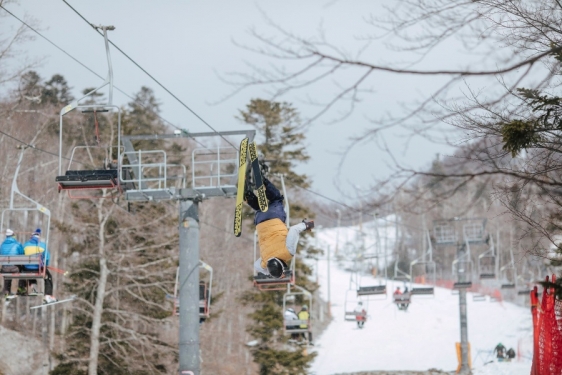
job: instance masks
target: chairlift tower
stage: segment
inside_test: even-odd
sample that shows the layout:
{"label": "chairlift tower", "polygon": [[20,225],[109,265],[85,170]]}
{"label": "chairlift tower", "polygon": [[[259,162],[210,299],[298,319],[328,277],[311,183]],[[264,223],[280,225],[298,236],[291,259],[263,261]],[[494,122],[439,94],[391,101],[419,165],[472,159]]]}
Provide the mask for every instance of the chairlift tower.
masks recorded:
{"label": "chairlift tower", "polygon": [[[472,287],[473,265],[470,249],[470,244],[481,244],[485,242],[485,227],[487,219],[483,218],[455,218],[447,220],[434,221],[434,235],[436,240],[436,244],[443,246],[448,246],[455,245],[457,248],[457,257],[452,264],[452,272],[456,279],[454,286],[459,292],[460,335],[460,345],[461,359],[460,374],[470,374],[471,372],[468,361],[468,335],[467,302],[466,294],[468,288]],[[458,233],[462,234],[459,240]]]}
{"label": "chairlift tower", "polygon": [[[187,186],[187,169],[185,165],[169,163],[165,150],[135,150],[134,141],[183,140],[216,137],[243,136],[253,141],[256,132],[252,130],[217,132],[190,133],[186,130],[176,130],[174,134],[124,135],[121,131],[121,107],[113,104],[113,73],[107,31],[114,30],[114,26],[98,26],[103,32],[108,68],[107,78],[102,85],[86,94],[81,98],[62,108],[60,112],[60,135],[58,175],[56,181],[60,190],[66,190],[72,198],[101,198],[121,196],[128,202],[146,202],[177,201],[179,205],[178,227],[179,235],[179,268],[177,294],[179,301],[179,374],[200,375],[200,348],[199,335],[200,303],[199,272],[194,272],[200,268],[199,233],[199,205],[203,200],[218,197],[235,197],[237,190],[238,149],[234,147],[206,147],[194,149],[191,156],[191,186]],[[102,146],[98,136],[96,145],[77,146],[73,149],[68,167],[63,168],[63,118],[74,110],[93,114],[96,130],[98,126],[97,112],[112,112],[117,114],[116,143]],[[82,170],[73,162],[76,149],[85,149],[90,157],[93,149],[104,155],[103,168],[96,167]],[[107,103],[93,104],[87,100],[107,85],[109,93]],[[71,196],[76,190],[97,191],[93,196]],[[49,213],[45,208],[37,204],[37,209]]]}
{"label": "chairlift tower", "polygon": [[[181,132],[174,134],[121,136],[122,144],[129,163],[120,165],[133,171],[131,178],[123,181],[135,187],[124,192],[125,199],[130,202],[179,201],[179,221],[178,219],[180,261],[178,277],[179,319],[179,374],[200,375],[199,308],[199,273],[192,271],[200,267],[199,231],[199,205],[203,200],[218,197],[235,197],[236,191],[238,151],[232,148],[216,147],[214,151],[208,148],[206,152],[196,148],[192,153],[192,170],[191,187],[186,186],[185,177],[177,181],[178,176],[166,173],[171,169],[179,170],[180,176],[186,169],[182,166],[167,164],[164,151],[154,151],[149,157],[149,151],[134,150],[133,141],[147,140],[188,139],[222,136],[246,136],[252,141],[255,136],[255,131],[240,131],[196,133]],[[158,162],[154,162],[155,155],[160,155]]]}

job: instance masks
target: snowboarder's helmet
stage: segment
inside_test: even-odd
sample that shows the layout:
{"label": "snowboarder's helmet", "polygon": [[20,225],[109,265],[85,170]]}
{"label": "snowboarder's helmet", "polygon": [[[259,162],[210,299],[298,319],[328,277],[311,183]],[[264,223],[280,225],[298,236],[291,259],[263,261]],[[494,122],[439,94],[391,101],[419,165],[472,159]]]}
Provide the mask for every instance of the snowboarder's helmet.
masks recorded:
{"label": "snowboarder's helmet", "polygon": [[294,312],[296,311],[292,308],[288,308],[287,311],[295,313]]}
{"label": "snowboarder's helmet", "polygon": [[267,268],[271,276],[275,278],[281,278],[283,274],[284,268],[287,267],[286,263],[283,261],[277,258],[272,258],[267,261]]}
{"label": "snowboarder's helmet", "polygon": [[308,310],[308,306],[307,305],[303,305],[301,309],[301,310],[305,311]]}

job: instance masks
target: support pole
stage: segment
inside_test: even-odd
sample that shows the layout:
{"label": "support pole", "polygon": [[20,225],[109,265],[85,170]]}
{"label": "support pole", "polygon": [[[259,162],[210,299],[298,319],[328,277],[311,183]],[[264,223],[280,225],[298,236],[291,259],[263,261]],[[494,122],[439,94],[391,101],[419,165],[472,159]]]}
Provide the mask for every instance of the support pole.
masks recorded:
{"label": "support pole", "polygon": [[186,375],[200,375],[200,352],[199,329],[199,233],[198,201],[181,200],[179,216],[179,246],[180,250],[179,283],[179,354],[179,374]]}
{"label": "support pole", "polygon": [[327,248],[327,289],[328,309],[328,315],[331,319],[332,316],[331,311],[331,290],[330,269],[330,257],[331,249],[329,245]]}
{"label": "support pole", "polygon": [[[461,362],[460,375],[469,375],[471,373],[468,361],[468,339],[467,306],[467,300],[466,296],[467,292],[466,288],[461,288],[459,291],[459,301],[461,348]],[[459,282],[467,282],[466,265],[460,263],[458,270],[458,274]],[[458,247],[458,259],[465,259],[467,255],[466,252],[466,246],[463,244]]]}

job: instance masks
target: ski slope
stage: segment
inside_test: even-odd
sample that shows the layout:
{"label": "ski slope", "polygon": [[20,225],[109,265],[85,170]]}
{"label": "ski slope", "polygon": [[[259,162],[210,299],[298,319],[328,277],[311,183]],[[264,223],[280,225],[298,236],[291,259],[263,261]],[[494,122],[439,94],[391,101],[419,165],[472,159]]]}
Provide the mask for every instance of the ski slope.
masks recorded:
{"label": "ski slope", "polygon": [[[451,289],[435,288],[435,297],[414,296],[407,312],[399,311],[393,303],[391,294],[397,285],[403,288],[403,282],[388,281],[387,299],[368,302],[368,320],[363,329],[358,329],[355,323],[344,320],[344,307],[346,292],[349,286],[349,273],[339,268],[333,261],[330,268],[330,292],[332,321],[320,337],[315,338],[315,349],[318,354],[311,369],[311,374],[324,375],[382,370],[400,370],[423,371],[433,368],[449,371],[455,370],[458,364],[455,345],[460,339],[458,295],[453,295]],[[472,293],[468,293],[468,331],[474,375],[529,375],[531,366],[532,328],[530,309],[503,302],[473,302]],[[513,347],[522,357],[520,361],[484,364],[495,359],[490,351],[501,341],[507,348]],[[320,292],[322,299],[328,300],[328,286],[327,282],[328,264],[325,259],[318,262],[318,276],[321,287]],[[333,228],[330,233],[324,233],[318,236],[319,240],[329,242],[333,237]],[[362,285],[375,285],[373,276],[362,276]],[[348,301],[348,310],[355,307],[355,301]],[[349,293],[349,298],[355,293]]]}

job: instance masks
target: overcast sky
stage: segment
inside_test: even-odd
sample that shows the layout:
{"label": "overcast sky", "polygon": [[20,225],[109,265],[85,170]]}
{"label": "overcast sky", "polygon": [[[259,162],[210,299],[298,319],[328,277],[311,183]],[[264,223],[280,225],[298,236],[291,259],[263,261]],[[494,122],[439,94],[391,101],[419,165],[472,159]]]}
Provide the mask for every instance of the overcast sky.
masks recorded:
{"label": "overcast sky", "polygon": [[[250,47],[259,46],[259,42],[248,33],[252,29],[268,35],[275,35],[275,30],[268,26],[264,14],[287,31],[304,36],[315,36],[322,29],[331,43],[351,51],[364,45],[360,38],[373,30],[363,19],[370,14],[382,15],[381,1],[367,0],[341,1],[313,0],[258,1],[253,0],[223,1],[143,1],[105,0],[82,2],[73,0],[68,2],[93,24],[115,25],[116,31],[111,31],[109,38],[217,130],[234,130],[247,128],[234,116],[253,98],[270,98],[266,87],[245,90],[224,101],[219,101],[234,90],[219,78],[233,72],[250,72],[247,63],[266,68],[271,61],[236,45],[233,41]],[[353,185],[367,187],[377,177],[388,175],[388,157],[372,143],[353,148],[340,171],[341,152],[350,144],[350,137],[357,136],[372,125],[369,120],[390,112],[400,114],[402,102],[423,94],[435,84],[435,78],[431,81],[380,74],[372,84],[373,93],[365,95],[353,114],[344,121],[333,123],[341,108],[337,108],[314,122],[307,130],[307,147],[312,160],[299,170],[312,176],[314,190],[340,200],[351,201],[340,194],[333,183],[338,179],[342,188],[350,197],[355,195]],[[102,38],[62,1],[26,0],[16,4],[8,4],[7,8],[19,17],[33,17],[46,37],[104,77],[107,71]],[[116,50],[112,49],[115,85],[132,95],[143,85],[153,88],[162,104],[162,116],[171,122],[192,132],[210,130]],[[42,58],[42,64],[37,70],[44,79],[60,72],[76,91],[99,84],[100,80],[43,39],[38,38],[24,46],[28,58]],[[428,165],[437,153],[451,153],[451,148],[432,144],[419,138],[407,142],[404,131],[392,129],[384,133],[384,137],[401,162],[416,167]],[[321,85],[312,90],[294,93],[282,98],[297,107],[305,119],[318,110],[305,103],[305,97],[322,98],[335,93],[334,85]],[[409,59],[386,50],[380,45],[372,45],[365,55],[366,59],[389,62],[392,58]],[[0,30],[4,34],[20,24],[9,16],[1,19]],[[130,99],[115,91],[114,104],[126,104]]]}

